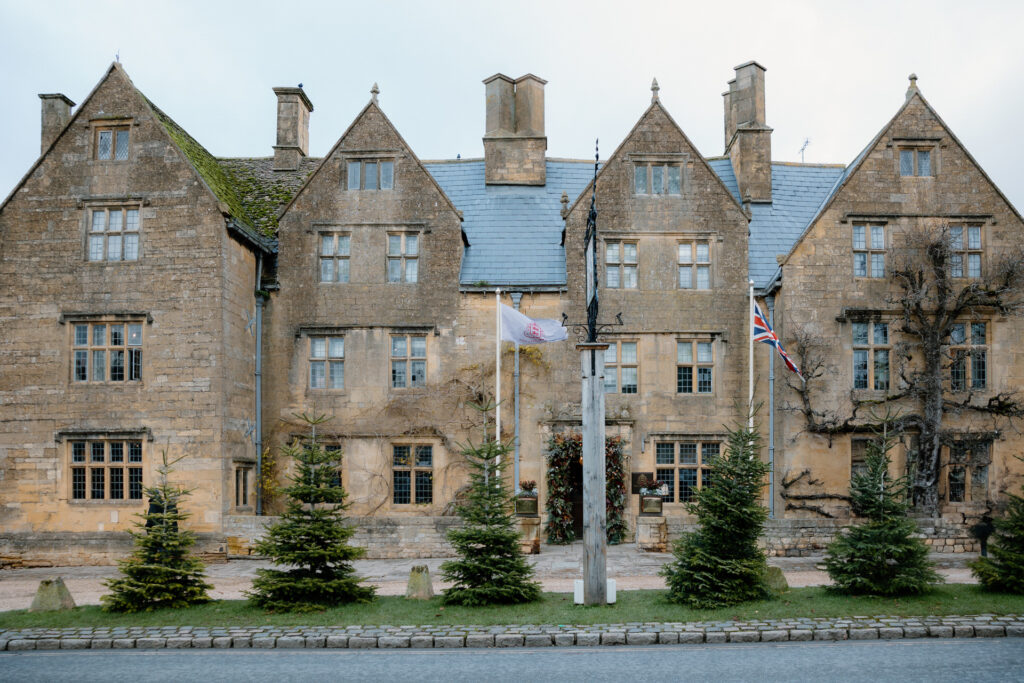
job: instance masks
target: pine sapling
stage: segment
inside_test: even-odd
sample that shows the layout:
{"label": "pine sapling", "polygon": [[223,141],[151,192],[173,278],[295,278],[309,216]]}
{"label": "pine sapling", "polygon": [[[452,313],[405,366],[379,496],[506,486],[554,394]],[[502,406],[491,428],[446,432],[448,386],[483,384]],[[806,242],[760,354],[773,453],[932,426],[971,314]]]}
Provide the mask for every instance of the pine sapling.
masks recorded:
{"label": "pine sapling", "polygon": [[979,558],[970,564],[972,572],[979,580],[983,587],[989,590],[1020,594],[1024,594],[1024,498],[1009,493],[1009,498],[1006,515],[993,521],[995,530],[989,541],[989,556]]}
{"label": "pine sapling", "polygon": [[104,611],[135,612],[167,608],[183,608],[211,601],[207,592],[212,586],[205,581],[203,562],[189,553],[196,539],[192,532],[180,529],[181,523],[190,516],[181,510],[180,504],[190,491],[169,484],[168,475],[181,457],[170,462],[164,450],[161,464],[157,467],[158,485],[144,489],[150,503],[147,513],[138,515],[141,519],[136,525],[136,531],[129,532],[135,540],[135,549],[131,556],[119,563],[120,577],[104,581],[111,592],[101,597]]}
{"label": "pine sapling", "polygon": [[744,427],[729,431],[725,453],[710,459],[709,482],[698,491],[696,502],[688,505],[688,510],[698,518],[698,530],[686,534],[673,545],[674,560],[664,566],[660,574],[666,577],[670,600],[696,608],[711,609],[769,597],[770,593],[766,581],[766,557],[757,544],[768,511],[759,503],[768,467],[757,456],[760,441],[758,431]]}
{"label": "pine sapling", "polygon": [[265,536],[256,546],[257,552],[271,558],[274,564],[287,569],[260,569],[248,596],[255,605],[271,611],[314,611],[341,604],[373,601],[376,588],[362,585],[351,562],[364,554],[366,550],[349,544],[355,530],[344,518],[346,493],[340,481],[341,451],[322,448],[316,437],[316,427],[329,419],[323,416],[298,415],[311,429],[311,437],[282,448],[282,454],[294,460],[297,466],[290,486],[286,487],[287,506],[279,521],[268,528]]}
{"label": "pine sapling", "polygon": [[503,444],[490,439],[479,446],[468,445],[462,450],[471,470],[470,490],[463,504],[456,509],[465,526],[448,531],[448,537],[459,557],[441,565],[443,578],[453,585],[443,592],[442,601],[449,605],[480,606],[494,604],[517,604],[538,600],[541,596],[540,584],[532,580],[534,571],[521,551],[519,533],[513,512],[514,500],[499,472],[498,462],[510,450]]}
{"label": "pine sapling", "polygon": [[832,591],[850,594],[869,594],[885,596],[916,595],[930,591],[933,584],[943,581],[929,563],[927,546],[915,535],[918,526],[908,517],[910,482],[908,476],[894,478],[889,475],[890,460],[888,454],[894,442],[891,415],[886,415],[874,439],[868,442],[864,470],[851,476],[851,500],[854,513],[867,519],[837,536],[827,549],[825,561],[826,569],[833,582]]}

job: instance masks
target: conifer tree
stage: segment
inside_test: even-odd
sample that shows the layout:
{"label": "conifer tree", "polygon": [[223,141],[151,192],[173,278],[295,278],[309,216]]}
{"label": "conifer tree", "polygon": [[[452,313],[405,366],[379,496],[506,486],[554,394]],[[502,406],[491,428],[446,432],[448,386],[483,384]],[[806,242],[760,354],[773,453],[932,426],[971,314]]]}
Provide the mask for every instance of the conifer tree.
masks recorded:
{"label": "conifer tree", "polygon": [[695,503],[688,505],[688,510],[698,518],[698,530],[683,535],[673,546],[674,560],[665,565],[660,573],[666,577],[670,600],[698,608],[716,608],[768,597],[770,593],[765,578],[767,567],[765,553],[756,545],[768,512],[759,502],[768,466],[757,457],[760,439],[756,430],[743,427],[729,431],[725,453],[710,459],[710,483],[700,489]]}
{"label": "conifer tree", "polygon": [[441,567],[443,579],[453,584],[442,594],[442,602],[451,605],[478,606],[493,604],[517,604],[538,600],[541,596],[540,584],[532,580],[535,569],[526,561],[519,544],[519,533],[513,513],[513,498],[498,470],[498,460],[510,450],[498,441],[490,440],[479,446],[467,445],[463,451],[471,469],[470,490],[463,504],[457,508],[457,514],[464,520],[464,527],[450,530],[447,536],[460,558],[445,562]]}
{"label": "conifer tree", "polygon": [[213,587],[204,580],[204,563],[188,552],[195,542],[194,533],[180,528],[181,523],[190,516],[180,510],[180,503],[190,492],[169,484],[168,476],[177,460],[169,461],[165,450],[158,468],[159,485],[145,488],[145,493],[150,502],[148,513],[138,515],[142,521],[136,523],[137,530],[129,532],[135,540],[136,547],[131,556],[119,563],[120,577],[104,581],[111,592],[101,597],[104,611],[135,612],[167,608],[183,608],[211,601],[207,591]]}
{"label": "conifer tree", "polygon": [[297,467],[290,486],[286,487],[287,506],[279,521],[267,528],[266,536],[256,545],[257,552],[271,558],[276,565],[289,568],[259,570],[248,598],[258,606],[273,611],[314,611],[345,603],[373,601],[376,588],[362,585],[351,562],[365,554],[365,549],[348,544],[355,528],[345,522],[346,494],[337,475],[342,461],[340,451],[324,449],[316,438],[316,427],[327,420],[327,416],[296,416],[312,429],[309,440],[297,440],[282,449],[282,454],[295,460]]}
{"label": "conifer tree", "polygon": [[988,546],[989,556],[979,558],[970,564],[972,572],[987,590],[1024,594],[1024,498],[1009,493],[1009,502],[1006,516],[992,521],[995,529]]}
{"label": "conifer tree", "polygon": [[850,495],[854,512],[868,520],[838,535],[826,551],[825,565],[833,584],[832,591],[850,594],[869,594],[886,596],[917,595],[931,590],[932,584],[943,581],[928,560],[928,550],[922,540],[913,536],[917,531],[917,524],[908,517],[910,482],[908,477],[892,478],[889,473],[889,451],[893,446],[892,416],[885,416],[876,437],[868,442],[864,471],[851,476]]}

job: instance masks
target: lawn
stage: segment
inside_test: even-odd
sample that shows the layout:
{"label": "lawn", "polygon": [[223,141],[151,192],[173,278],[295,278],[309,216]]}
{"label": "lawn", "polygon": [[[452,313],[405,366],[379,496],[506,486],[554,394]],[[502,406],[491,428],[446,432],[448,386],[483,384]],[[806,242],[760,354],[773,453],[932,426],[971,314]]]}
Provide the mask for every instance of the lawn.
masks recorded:
{"label": "lawn", "polygon": [[382,597],[372,604],[344,606],[310,614],[269,614],[251,606],[245,601],[220,601],[184,610],[167,610],[129,615],[104,613],[98,606],[84,606],[68,612],[28,613],[23,610],[0,612],[0,628],[132,626],[258,626],[438,625],[585,624],[640,622],[675,622],[890,615],[899,616],[994,614],[1024,614],[1024,596],[984,592],[976,585],[943,585],[925,596],[910,598],[849,597],[834,595],[819,587],[794,589],[774,600],[755,602],[718,610],[693,610],[669,603],[664,590],[624,591],[618,593],[618,603],[612,606],[586,607],[572,605],[571,594],[545,593],[542,601],[526,605],[477,608],[443,607],[438,598],[426,602],[410,601],[400,597]]}

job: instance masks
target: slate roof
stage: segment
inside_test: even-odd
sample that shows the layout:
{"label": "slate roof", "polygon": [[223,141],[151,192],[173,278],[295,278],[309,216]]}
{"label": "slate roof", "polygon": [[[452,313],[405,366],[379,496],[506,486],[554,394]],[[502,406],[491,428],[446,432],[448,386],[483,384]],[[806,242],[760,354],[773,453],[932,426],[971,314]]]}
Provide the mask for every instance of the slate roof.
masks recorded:
{"label": "slate roof", "polygon": [[563,226],[560,198],[564,190],[572,202],[581,193],[593,176],[593,162],[546,160],[546,186],[485,185],[483,159],[448,162],[423,162],[425,166],[464,217],[463,227],[470,245],[465,250],[459,284],[466,286],[485,283],[490,286],[564,286],[566,282],[565,250],[560,244]]}
{"label": "slate roof", "polygon": [[[843,166],[787,163],[772,163],[772,204],[751,204],[750,238],[748,256],[749,275],[759,289],[766,287],[779,267],[775,257],[788,252],[826,200],[835,191],[845,170]],[[728,158],[708,159],[709,164],[733,195],[739,200],[739,191],[731,163]]]}

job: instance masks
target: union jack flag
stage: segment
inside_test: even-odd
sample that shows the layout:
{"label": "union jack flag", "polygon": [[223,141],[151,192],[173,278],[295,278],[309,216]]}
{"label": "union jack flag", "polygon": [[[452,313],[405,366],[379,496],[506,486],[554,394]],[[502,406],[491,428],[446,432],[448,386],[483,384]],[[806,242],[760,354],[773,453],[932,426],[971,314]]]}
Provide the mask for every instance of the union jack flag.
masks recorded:
{"label": "union jack flag", "polygon": [[788,368],[802,378],[802,374],[799,369],[784,349],[778,337],[771,327],[757,303],[754,304],[753,335],[753,341],[766,343],[775,347]]}

